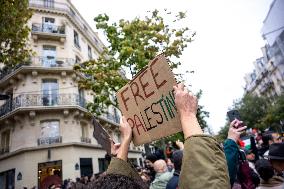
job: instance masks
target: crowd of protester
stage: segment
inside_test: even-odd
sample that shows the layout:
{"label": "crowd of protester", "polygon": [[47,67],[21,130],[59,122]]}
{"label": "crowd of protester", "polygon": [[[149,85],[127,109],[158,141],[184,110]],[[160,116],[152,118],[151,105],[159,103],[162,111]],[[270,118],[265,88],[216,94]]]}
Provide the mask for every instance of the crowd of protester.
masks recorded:
{"label": "crowd of protester", "polygon": [[[122,138],[121,143],[112,147],[112,154],[114,155],[106,172],[87,177],[77,178],[76,181],[65,180],[62,186],[57,188],[70,189],[143,189],[149,188],[154,189],[226,189],[230,188],[237,189],[284,189],[284,143],[283,139],[279,133],[271,131],[260,133],[257,131],[248,132],[247,128],[241,120],[235,120],[231,122],[227,138],[221,145],[214,137],[203,134],[196,117],[197,105],[197,98],[187,91],[181,83],[174,87],[175,95],[175,101],[180,117],[185,140],[184,142],[178,141],[174,143],[169,142],[164,149],[159,149],[154,153],[146,154],[143,167],[133,166],[127,162],[128,148],[132,138],[132,130],[123,116],[120,128]],[[245,145],[241,138],[244,134],[249,136],[249,145]],[[55,185],[49,188],[56,188]]]}

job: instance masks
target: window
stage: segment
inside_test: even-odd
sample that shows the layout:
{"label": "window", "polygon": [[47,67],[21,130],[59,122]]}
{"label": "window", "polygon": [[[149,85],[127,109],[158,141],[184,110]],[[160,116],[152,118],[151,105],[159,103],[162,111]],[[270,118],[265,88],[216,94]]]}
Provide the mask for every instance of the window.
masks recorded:
{"label": "window", "polygon": [[98,41],[96,37],[94,37],[94,40],[97,45]]}
{"label": "window", "polygon": [[98,158],[99,168],[99,172],[103,172],[107,170],[109,163],[105,158]]}
{"label": "window", "polygon": [[78,33],[74,30],[74,45],[78,48],[80,49],[79,38],[79,37]]}
{"label": "window", "polygon": [[92,176],[93,174],[92,158],[80,158],[80,169],[81,177],[84,176]]}
{"label": "window", "polygon": [[128,158],[128,162],[132,164],[133,165],[138,166],[137,159],[135,158]]}
{"label": "window", "polygon": [[43,121],[39,124],[41,125],[41,129],[40,138],[54,138],[59,137],[60,134],[59,129],[59,121],[57,120],[45,120],[47,121]]}
{"label": "window", "polygon": [[56,79],[44,79],[42,82],[42,105],[45,106],[50,106],[57,105],[58,103],[58,93],[59,89],[58,84]]}
{"label": "window", "polygon": [[12,170],[8,170],[0,173],[0,188],[3,189],[7,189],[9,188],[14,189],[15,187],[15,169],[10,169]]}
{"label": "window", "polygon": [[92,59],[92,50],[90,46],[88,44],[88,55],[89,59]]}
{"label": "window", "polygon": [[10,138],[10,130],[5,130],[7,131],[2,132],[1,137],[1,152],[6,153],[4,152],[9,152]]}
{"label": "window", "polygon": [[81,60],[77,55],[75,58],[75,63],[77,63],[77,64],[81,62]]}
{"label": "window", "polygon": [[45,45],[44,47],[43,45],[43,54],[42,65],[45,67],[52,67],[56,66],[56,47],[54,46],[49,46]]}
{"label": "window", "polygon": [[44,0],[44,6],[50,8],[54,8],[54,0]]}
{"label": "window", "polygon": [[114,118],[116,123],[119,123],[120,122],[120,118],[119,113],[118,113],[116,108],[114,106]]}
{"label": "window", "polygon": [[88,128],[86,124],[82,123],[81,124],[82,137],[84,138],[87,138],[88,136]]}
{"label": "window", "polygon": [[84,30],[88,30],[87,26],[85,25],[83,25]]}
{"label": "window", "polygon": [[74,10],[70,8],[71,15],[73,16],[77,15],[76,14]]}
{"label": "window", "polygon": [[56,143],[61,143],[62,141],[59,130],[59,121],[57,120],[44,120],[46,121],[41,121],[40,125],[41,127],[40,133],[40,137],[38,139],[38,145],[46,145]]}
{"label": "window", "polygon": [[79,89],[79,104],[81,107],[85,107],[85,102],[86,104],[85,100],[85,96],[84,98],[85,94],[84,96],[84,90],[83,89]]}
{"label": "window", "polygon": [[43,17],[43,22],[46,23],[54,24],[55,23],[55,19],[53,18],[47,17]]}

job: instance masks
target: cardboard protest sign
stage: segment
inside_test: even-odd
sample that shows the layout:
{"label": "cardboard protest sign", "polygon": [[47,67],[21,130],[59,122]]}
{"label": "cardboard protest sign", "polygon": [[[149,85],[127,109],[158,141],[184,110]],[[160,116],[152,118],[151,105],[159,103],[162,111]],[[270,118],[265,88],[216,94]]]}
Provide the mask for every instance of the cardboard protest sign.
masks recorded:
{"label": "cardboard protest sign", "polygon": [[121,112],[126,118],[133,130],[133,141],[135,145],[140,145],[174,134],[181,131],[181,125],[175,104],[174,99],[173,86],[176,85],[176,81],[164,55],[161,55],[150,61],[147,67],[142,70],[135,76],[133,80],[120,89],[116,94]]}

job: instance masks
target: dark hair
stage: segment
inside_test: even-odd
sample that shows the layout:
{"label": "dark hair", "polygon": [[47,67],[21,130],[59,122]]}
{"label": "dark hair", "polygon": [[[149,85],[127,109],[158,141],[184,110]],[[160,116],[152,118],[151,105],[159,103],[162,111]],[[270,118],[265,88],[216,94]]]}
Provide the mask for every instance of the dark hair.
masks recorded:
{"label": "dark hair", "polygon": [[182,150],[178,150],[173,153],[173,157],[172,160],[173,158],[173,162],[175,169],[175,171],[180,171],[181,169],[182,164],[183,152]]}
{"label": "dark hair", "polygon": [[165,159],[165,155],[163,150],[158,148],[155,152],[155,154],[157,158],[157,160],[163,159],[164,161]]}
{"label": "dark hair", "polygon": [[148,188],[146,184],[141,180],[131,178],[123,175],[115,174],[108,174],[106,175],[101,177],[93,183],[92,188],[93,189],[146,189]]}
{"label": "dark hair", "polygon": [[80,182],[80,178],[78,176],[76,179],[76,182]]}
{"label": "dark hair", "polygon": [[158,160],[157,156],[154,154],[148,154],[146,157],[146,159],[152,162],[153,163],[157,160]]}
{"label": "dark hair", "polygon": [[265,133],[262,135],[263,146],[264,145],[269,145],[269,141],[272,140],[273,140],[272,134],[269,132]]}
{"label": "dark hair", "polygon": [[264,159],[261,159],[256,162],[255,167],[259,175],[264,181],[268,181],[269,179],[273,177],[274,174],[274,170],[271,164],[268,160]]}

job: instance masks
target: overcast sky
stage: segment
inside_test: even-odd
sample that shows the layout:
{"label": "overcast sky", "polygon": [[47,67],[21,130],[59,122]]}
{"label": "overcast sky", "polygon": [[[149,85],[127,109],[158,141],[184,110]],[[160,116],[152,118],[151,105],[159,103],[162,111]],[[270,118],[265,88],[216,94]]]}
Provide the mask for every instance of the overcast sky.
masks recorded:
{"label": "overcast sky", "polygon": [[[122,18],[127,19],[132,19],[137,16],[143,17],[146,13],[146,11],[155,9],[162,10],[166,8],[172,12],[187,11],[187,20],[182,24],[197,32],[195,39],[183,53],[181,60],[183,68],[187,70],[194,70],[194,74],[191,74],[186,77],[188,82],[192,84],[191,90],[195,92],[199,89],[203,89],[203,95],[199,103],[205,106],[205,110],[210,111],[210,117],[207,121],[215,133],[219,132],[220,127],[224,126],[226,119],[226,112],[235,99],[241,98],[244,92],[243,88],[245,84],[244,79],[245,73],[251,72],[253,68],[252,62],[257,58],[261,56],[261,48],[265,43],[262,38],[260,32],[263,21],[268,11],[272,0],[170,0],[145,0],[141,1],[127,0],[70,0],[95,31],[95,25],[93,18],[101,13],[106,13],[114,23]],[[101,33],[100,37],[103,37]]]}

